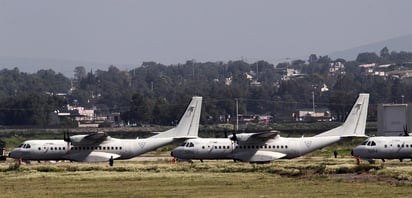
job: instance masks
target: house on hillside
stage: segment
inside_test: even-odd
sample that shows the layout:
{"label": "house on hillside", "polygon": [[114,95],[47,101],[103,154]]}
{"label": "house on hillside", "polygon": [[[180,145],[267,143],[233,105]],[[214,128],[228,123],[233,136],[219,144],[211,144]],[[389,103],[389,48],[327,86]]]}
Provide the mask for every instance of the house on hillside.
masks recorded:
{"label": "house on hillside", "polygon": [[95,128],[100,127],[104,122],[106,126],[110,126],[114,123],[116,125],[120,125],[121,121],[120,120],[120,113],[112,113],[108,115],[97,115],[96,113],[96,109],[87,109],[84,107],[67,105],[65,110],[57,110],[54,112],[59,118],[63,118],[63,117],[71,119],[78,122],[78,127],[83,128]]}

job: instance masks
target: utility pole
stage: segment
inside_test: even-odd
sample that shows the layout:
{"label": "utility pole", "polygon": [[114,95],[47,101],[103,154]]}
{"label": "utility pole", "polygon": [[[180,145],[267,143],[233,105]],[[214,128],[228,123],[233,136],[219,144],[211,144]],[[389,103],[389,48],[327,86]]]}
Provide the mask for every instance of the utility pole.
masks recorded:
{"label": "utility pole", "polygon": [[315,100],[314,91],[312,91],[312,106],[313,116],[315,113]]}
{"label": "utility pole", "polygon": [[238,129],[239,122],[238,115],[239,115],[238,112],[238,98],[235,99],[236,103],[236,126],[235,130],[237,133]]}

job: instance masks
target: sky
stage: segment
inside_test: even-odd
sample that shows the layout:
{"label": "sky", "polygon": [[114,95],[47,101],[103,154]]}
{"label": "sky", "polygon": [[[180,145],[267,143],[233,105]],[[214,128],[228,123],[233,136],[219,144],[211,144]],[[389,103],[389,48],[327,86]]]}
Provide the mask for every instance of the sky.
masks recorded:
{"label": "sky", "polygon": [[412,26],[410,25],[412,1],[406,0],[309,0],[247,0],[121,0],[72,0],[68,1],[58,0],[0,0],[0,57],[40,58],[81,61],[110,64],[132,64],[139,65],[144,61],[154,61],[165,65],[183,63],[191,59],[199,62],[214,61],[244,60],[251,62],[262,60],[270,62],[279,62],[295,59],[306,59],[311,54],[323,55],[412,33]]}

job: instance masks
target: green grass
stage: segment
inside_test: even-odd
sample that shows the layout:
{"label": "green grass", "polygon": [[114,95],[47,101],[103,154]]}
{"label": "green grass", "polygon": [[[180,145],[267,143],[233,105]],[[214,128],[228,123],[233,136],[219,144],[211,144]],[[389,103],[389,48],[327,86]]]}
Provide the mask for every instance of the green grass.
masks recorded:
{"label": "green grass", "polygon": [[308,156],[290,160],[281,160],[259,165],[246,163],[235,163],[231,161],[207,161],[203,163],[196,161],[192,165],[183,161],[173,165],[169,160],[149,161],[116,161],[114,167],[110,167],[107,163],[72,163],[68,162],[50,163],[34,163],[27,165],[16,166],[12,160],[0,164],[1,197],[350,197],[369,197],[373,196],[384,197],[393,197],[406,196],[412,193],[412,162],[401,162],[393,160],[384,163],[380,162],[371,165],[363,161],[360,166],[356,165],[354,159],[349,157],[334,158],[317,156],[313,157]]}

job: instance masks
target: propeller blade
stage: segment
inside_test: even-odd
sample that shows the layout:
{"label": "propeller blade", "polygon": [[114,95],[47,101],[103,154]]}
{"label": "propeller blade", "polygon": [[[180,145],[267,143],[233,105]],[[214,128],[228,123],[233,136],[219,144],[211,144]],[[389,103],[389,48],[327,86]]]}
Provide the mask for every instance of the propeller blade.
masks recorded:
{"label": "propeller blade", "polygon": [[237,138],[236,133],[233,133],[231,139],[230,137],[231,140],[236,142],[237,140]]}
{"label": "propeller blade", "polygon": [[71,142],[70,136],[69,132],[64,132],[64,141],[67,142]]}
{"label": "propeller blade", "polygon": [[405,125],[404,127],[403,125],[404,131],[404,136],[409,136],[409,131],[408,133],[407,125]]}

